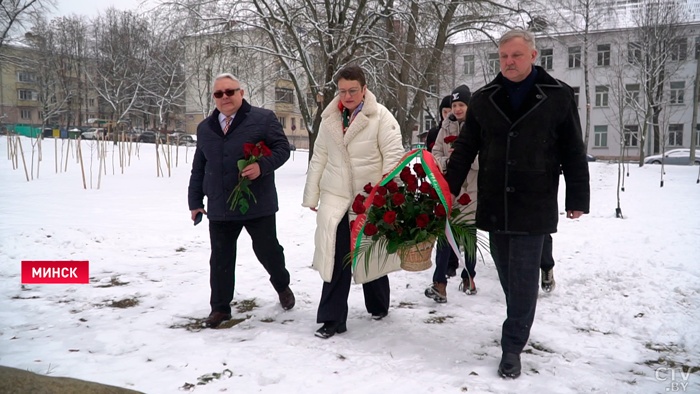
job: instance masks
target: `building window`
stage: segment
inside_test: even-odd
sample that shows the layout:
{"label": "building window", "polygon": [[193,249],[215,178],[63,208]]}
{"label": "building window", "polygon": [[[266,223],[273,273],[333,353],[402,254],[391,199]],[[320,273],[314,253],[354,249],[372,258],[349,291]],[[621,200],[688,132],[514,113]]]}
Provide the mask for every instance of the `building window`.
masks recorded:
{"label": "building window", "polygon": [[638,125],[625,125],[624,128],[624,146],[633,147],[638,147]]}
{"label": "building window", "polygon": [[573,87],[574,95],[574,99],[576,107],[577,107],[578,109],[579,105],[580,87]]}
{"label": "building window", "polygon": [[631,105],[639,103],[640,91],[640,84],[625,84],[626,93],[625,100],[626,105]]}
{"label": "building window", "polygon": [[569,47],[568,50],[568,67],[571,68],[577,68],[581,67],[581,46],[577,46],[573,47]]}
{"label": "building window", "polygon": [[426,131],[431,129],[437,125],[437,123],[430,115],[426,115],[424,118],[424,130],[426,130]]}
{"label": "building window", "polygon": [[683,124],[670,124],[668,130],[668,146],[683,146]]}
{"label": "building window", "polygon": [[551,49],[542,49],[541,53],[540,54],[540,66],[546,70],[552,70],[553,68],[553,49],[549,48]]}
{"label": "building window", "polygon": [[37,94],[33,90],[19,89],[18,92],[18,99],[21,100],[27,100],[36,101],[37,99]]}
{"label": "building window", "polygon": [[293,104],[294,102],[293,95],[293,91],[292,89],[277,87],[275,90],[276,98],[276,102],[286,103]]}
{"label": "building window", "polygon": [[463,57],[463,62],[464,64],[463,69],[463,73],[467,75],[473,75],[475,71],[475,56],[473,55],[466,55],[464,56]]}
{"label": "building window", "polygon": [[35,76],[34,74],[27,71],[18,71],[17,76],[17,80],[18,82],[27,83],[33,83],[35,80]]}
{"label": "building window", "polygon": [[676,82],[670,82],[670,104],[684,104],[684,97],[685,81],[678,81]]}
{"label": "building window", "polygon": [[89,98],[89,105],[90,107],[94,107],[95,105],[95,98]]}
{"label": "building window", "polygon": [[606,86],[596,86],[596,91],[595,106],[598,107],[607,107],[608,105],[608,96],[609,88]]}
{"label": "building window", "polygon": [[292,131],[296,130],[297,126],[296,125],[296,119],[295,117],[291,117],[291,127]]}
{"label": "building window", "polygon": [[642,44],[635,42],[631,42],[627,44],[628,48],[628,62],[632,64],[639,64],[642,60]]}
{"label": "building window", "polygon": [[279,122],[282,126],[282,128],[286,128],[286,117],[278,117],[278,120]]}
{"label": "building window", "polygon": [[677,38],[671,45],[671,61],[685,61],[687,58],[687,54],[688,50],[687,45],[687,38]]}
{"label": "building window", "polygon": [[498,53],[492,53],[488,55],[489,68],[492,74],[498,74],[500,70],[500,66],[499,55]]}
{"label": "building window", "polygon": [[610,64],[610,44],[599,44],[601,45],[597,45],[597,65],[600,66],[609,66]]}
{"label": "building window", "polygon": [[31,111],[29,110],[23,110],[25,109],[21,110],[21,118],[24,119],[31,119]]}
{"label": "building window", "polygon": [[437,95],[437,86],[433,84],[432,84],[430,85],[429,86],[429,93],[433,95]]}
{"label": "building window", "polygon": [[594,147],[607,147],[607,130],[608,126],[607,125],[603,125],[601,126],[594,126]]}

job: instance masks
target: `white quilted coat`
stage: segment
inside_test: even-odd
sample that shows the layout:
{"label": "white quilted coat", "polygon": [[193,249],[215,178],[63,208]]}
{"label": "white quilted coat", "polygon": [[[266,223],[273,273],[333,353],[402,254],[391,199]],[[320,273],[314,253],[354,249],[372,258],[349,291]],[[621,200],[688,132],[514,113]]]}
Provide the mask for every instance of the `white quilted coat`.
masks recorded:
{"label": "white quilted coat", "polygon": [[[339,97],[335,98],[324,111],[308,172],[302,206],[307,207],[318,207],[313,266],[320,274],[324,281],[331,282],[334,263],[336,230],[343,216],[350,210],[350,221],[354,220],[356,215],[349,209],[356,195],[361,192],[367,183],[375,184],[398,163],[404,154],[400,129],[397,121],[385,107],[377,103],[375,96],[367,89],[362,110],[358,113],[344,135],[342,129],[342,115],[338,107]],[[400,262],[396,255],[391,255],[385,263],[383,259],[372,261],[368,272],[359,263],[353,275],[356,283],[365,283],[400,269]]]}

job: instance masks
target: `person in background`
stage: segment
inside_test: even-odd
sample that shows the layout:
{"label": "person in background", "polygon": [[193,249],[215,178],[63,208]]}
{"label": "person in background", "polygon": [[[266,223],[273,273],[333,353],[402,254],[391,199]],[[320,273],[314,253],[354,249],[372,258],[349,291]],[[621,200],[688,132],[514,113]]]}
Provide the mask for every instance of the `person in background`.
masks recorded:
{"label": "person in background", "polygon": [[[285,163],[290,155],[290,148],[282,127],[273,111],[252,106],[243,98],[244,92],[238,80],[232,74],[221,74],[214,79],[213,92],[216,108],[211,115],[199,124],[197,130],[197,146],[193,160],[188,192],[188,202],[192,220],[200,213],[208,216],[211,247],[210,266],[211,312],[204,322],[205,327],[215,328],[224,321],[231,319],[231,303],[234,293],[237,240],[244,227],[251,238],[254,253],[270,276],[270,280],[278,295],[282,308],[289,311],[295,304],[295,297],[289,286],[291,277],[285,266],[285,256],[276,234],[276,213],[278,209],[278,199],[275,184],[274,171]],[[252,182],[249,187],[258,202],[251,201],[246,214],[230,210],[227,200],[241,177],[248,177]],[[244,143],[256,144],[263,141],[270,150],[272,156],[262,157],[258,161],[246,167],[239,173],[237,161],[244,158]],[[204,208],[203,199],[206,194],[208,201],[208,212]]]}
{"label": "person in background", "polygon": [[489,232],[490,248],[505,296],[507,310],[501,337],[502,356],[498,369],[500,377],[517,378],[521,373],[520,355],[527,343],[534,320],[538,294],[538,282],[545,235],[557,232],[559,206],[557,200],[560,169],[564,172],[566,188],[565,210],[569,219],[577,219],[589,211],[590,193],[588,165],[573,88],[550,76],[543,68],[533,65],[537,55],[534,36],[528,31],[516,29],[505,33],[499,41],[500,72],[493,81],[474,93],[470,101],[470,109],[447,166],[446,178],[455,200],[470,172],[473,161],[478,156],[480,169],[476,223],[479,229]]}
{"label": "person in background", "polygon": [[[432,152],[441,169],[445,172],[453,150],[452,145],[444,140],[448,137],[457,138],[467,116],[468,106],[471,94],[467,85],[460,85],[451,93],[451,113],[443,122]],[[449,244],[438,245],[436,252],[436,267],[433,277],[433,284],[425,290],[424,294],[439,303],[447,302],[446,286],[449,260],[458,258]],[[474,220],[477,197],[477,184],[479,168],[477,158],[473,162],[465,183],[461,189],[460,196],[466,193],[474,204],[460,207],[463,213],[469,213],[464,219]],[[474,281],[476,261],[476,246],[475,241],[473,246],[464,252],[466,269],[462,270],[460,290],[470,295],[476,294],[477,290]],[[476,239],[476,231],[471,235]]]}
{"label": "person in background", "polygon": [[367,183],[375,184],[399,162],[404,154],[400,129],[397,121],[385,107],[377,102],[376,97],[368,90],[363,70],[357,66],[347,66],[337,73],[338,94],[324,110],[308,171],[302,205],[318,213],[313,266],[324,280],[317,315],[317,322],[323,325],[316,332],[315,336],[326,339],[347,330],[348,298],[353,274],[357,283],[362,283],[366,309],[376,321],[388,315],[390,296],[388,273],[400,269],[400,260],[392,255],[385,261],[376,256],[367,273],[363,267],[351,272],[351,267],[345,260],[351,250],[350,222],[356,215],[350,209],[356,196]]}

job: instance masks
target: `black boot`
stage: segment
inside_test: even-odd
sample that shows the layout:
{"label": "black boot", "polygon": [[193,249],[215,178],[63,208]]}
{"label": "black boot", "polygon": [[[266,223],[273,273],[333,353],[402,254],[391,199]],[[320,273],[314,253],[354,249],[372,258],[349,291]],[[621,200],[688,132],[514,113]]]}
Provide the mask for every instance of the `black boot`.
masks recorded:
{"label": "black boot", "polygon": [[341,322],[334,321],[332,322],[325,322],[323,326],[318,330],[316,331],[315,336],[320,338],[327,339],[333,336],[337,333],[343,333],[347,331],[346,322]]}
{"label": "black boot", "polygon": [[514,379],[520,376],[521,372],[521,368],[520,355],[513,353],[503,353],[501,362],[500,362],[498,370],[499,375],[503,378],[509,378]]}

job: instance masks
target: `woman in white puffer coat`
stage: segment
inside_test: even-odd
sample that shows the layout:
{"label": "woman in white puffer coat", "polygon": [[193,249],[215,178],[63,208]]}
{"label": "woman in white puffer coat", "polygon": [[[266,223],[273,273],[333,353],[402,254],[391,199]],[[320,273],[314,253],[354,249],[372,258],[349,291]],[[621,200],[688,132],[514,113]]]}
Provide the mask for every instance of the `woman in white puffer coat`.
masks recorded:
{"label": "woman in white puffer coat", "polygon": [[387,274],[400,269],[400,260],[394,255],[389,256],[386,262],[375,259],[367,272],[363,267],[351,272],[351,268],[344,260],[350,252],[350,222],[356,216],[350,209],[355,197],[367,183],[375,184],[398,163],[404,154],[399,124],[389,111],[376,101],[376,97],[367,89],[363,70],[356,66],[349,66],[339,72],[337,80],[339,94],[322,113],[322,118],[309,167],[302,205],[318,212],[313,265],[324,281],[316,322],[324,324],[316,333],[317,337],[326,338],[346,331],[348,308],[347,300],[353,275],[356,283],[362,283],[367,311],[377,320],[387,315],[389,304],[389,282]]}
{"label": "woman in white puffer coat", "polygon": [[[447,168],[447,164],[453,149],[451,143],[445,142],[445,138],[451,137],[456,138],[459,134],[466,117],[471,92],[466,85],[461,85],[453,91],[451,100],[452,112],[443,122],[432,150],[433,155],[443,171]],[[433,278],[433,284],[425,290],[425,295],[440,303],[448,301],[446,292],[448,263],[450,258],[454,253],[449,245],[437,247],[436,256],[436,266]],[[472,212],[465,218],[474,220],[477,200],[477,185],[479,166],[477,156],[472,165],[461,191],[460,196],[467,193],[473,203],[467,206],[461,206],[462,212]],[[474,282],[476,259],[476,252],[474,248],[473,253],[464,253],[466,267],[461,274],[462,282],[459,287],[461,291],[471,295],[477,292]],[[476,237],[476,231],[472,234]]]}

